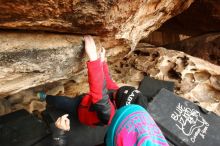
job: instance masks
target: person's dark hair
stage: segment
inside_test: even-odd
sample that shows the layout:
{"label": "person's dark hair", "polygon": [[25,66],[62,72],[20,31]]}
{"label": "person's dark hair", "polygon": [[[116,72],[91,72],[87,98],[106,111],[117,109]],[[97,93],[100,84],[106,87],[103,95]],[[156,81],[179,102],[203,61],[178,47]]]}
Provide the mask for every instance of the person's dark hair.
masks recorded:
{"label": "person's dark hair", "polygon": [[136,104],[140,105],[146,109],[147,107],[148,102],[147,101],[146,97],[142,95],[142,93],[138,90],[131,86],[123,86],[121,87],[117,90],[115,99],[116,107],[119,108],[126,105],[132,104]]}

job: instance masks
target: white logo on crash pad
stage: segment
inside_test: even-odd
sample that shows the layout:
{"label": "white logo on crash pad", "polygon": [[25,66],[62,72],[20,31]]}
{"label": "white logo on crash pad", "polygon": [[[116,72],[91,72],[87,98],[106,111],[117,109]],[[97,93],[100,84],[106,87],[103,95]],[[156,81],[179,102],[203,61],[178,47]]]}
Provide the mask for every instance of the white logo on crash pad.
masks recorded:
{"label": "white logo on crash pad", "polygon": [[177,122],[176,125],[183,133],[185,135],[189,137],[190,137],[191,142],[195,143],[196,139],[199,135],[204,139],[208,129],[209,125],[206,121],[200,114],[197,110],[193,109],[188,108],[190,107],[185,107],[179,103],[178,104],[176,107],[176,110],[171,114],[171,118],[175,121]]}

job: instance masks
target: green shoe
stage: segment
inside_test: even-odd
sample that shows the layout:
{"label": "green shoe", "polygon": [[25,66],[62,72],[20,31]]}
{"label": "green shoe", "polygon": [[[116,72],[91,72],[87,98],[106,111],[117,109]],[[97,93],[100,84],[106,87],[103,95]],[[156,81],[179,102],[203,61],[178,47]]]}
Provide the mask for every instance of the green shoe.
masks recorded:
{"label": "green shoe", "polygon": [[45,92],[41,91],[37,93],[37,97],[42,101],[45,101],[46,100],[46,96],[47,96]]}

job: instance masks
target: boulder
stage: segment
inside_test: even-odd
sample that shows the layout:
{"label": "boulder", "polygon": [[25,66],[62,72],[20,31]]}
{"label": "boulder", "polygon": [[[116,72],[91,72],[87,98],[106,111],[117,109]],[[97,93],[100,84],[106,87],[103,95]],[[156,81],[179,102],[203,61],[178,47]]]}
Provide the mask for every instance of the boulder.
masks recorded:
{"label": "boulder", "polygon": [[60,35],[44,33],[10,33],[0,32],[0,39],[0,96],[4,96],[17,93],[18,92],[29,88],[63,79],[68,79],[76,72],[83,68],[84,64],[82,64],[82,61],[85,62],[82,58],[83,58],[83,46],[82,37],[80,37],[69,35]]}
{"label": "boulder", "polygon": [[168,19],[182,12],[189,7],[193,0],[186,0],[182,1],[178,0],[135,0],[131,1],[121,0],[80,0],[53,0],[35,1],[31,0],[21,1],[18,0],[14,1],[6,0],[4,1],[0,1],[0,28],[7,29],[39,30],[57,32],[61,32],[77,34],[88,34],[102,36],[111,36],[115,39],[121,40],[122,39],[126,41],[133,49],[142,37],[146,37],[150,33],[158,28]]}

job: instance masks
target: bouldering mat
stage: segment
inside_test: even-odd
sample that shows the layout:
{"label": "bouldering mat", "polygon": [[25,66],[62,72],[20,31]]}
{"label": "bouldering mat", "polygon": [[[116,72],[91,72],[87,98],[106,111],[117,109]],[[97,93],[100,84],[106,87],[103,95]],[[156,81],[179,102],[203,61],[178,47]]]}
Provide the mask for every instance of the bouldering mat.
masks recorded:
{"label": "bouldering mat", "polygon": [[48,128],[47,128],[45,123],[35,117],[24,110],[20,110],[6,115],[0,116],[0,145],[3,146],[30,146],[38,142],[49,134]]}
{"label": "bouldering mat", "polygon": [[164,88],[172,92],[173,92],[174,88],[174,83],[170,81],[167,81],[159,80],[146,76],[145,76],[143,80],[142,80],[140,85],[138,89],[140,90],[145,97],[147,97],[148,101],[151,101],[156,94],[163,88]]}
{"label": "bouldering mat", "polygon": [[151,115],[164,133],[165,137],[169,139],[173,143],[177,146],[215,146],[220,145],[220,117],[213,113],[206,114],[199,109],[202,109],[195,104],[181,97],[177,96],[171,92],[163,88],[154,98],[152,102],[149,105],[148,110]]}

